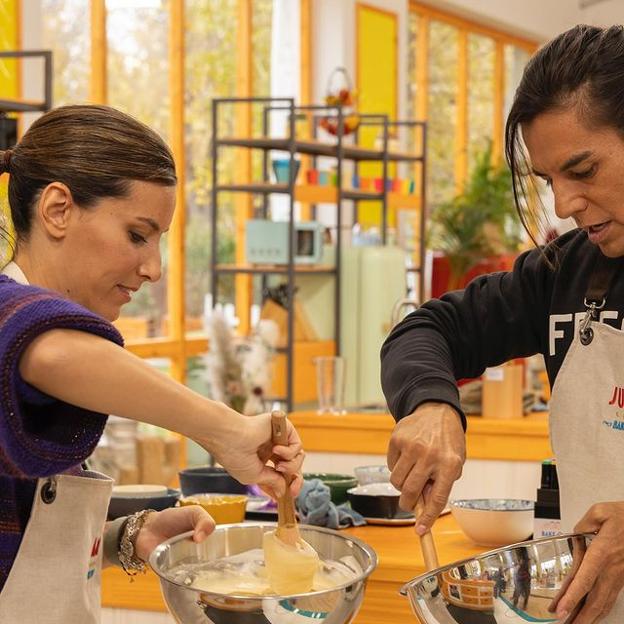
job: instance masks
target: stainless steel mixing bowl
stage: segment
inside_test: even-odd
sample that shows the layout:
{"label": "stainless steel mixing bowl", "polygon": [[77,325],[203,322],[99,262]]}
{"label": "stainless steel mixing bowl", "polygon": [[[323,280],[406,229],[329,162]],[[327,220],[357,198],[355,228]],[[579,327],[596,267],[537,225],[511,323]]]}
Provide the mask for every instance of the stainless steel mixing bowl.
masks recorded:
{"label": "stainless steel mixing bowl", "polygon": [[265,531],[275,530],[275,523],[219,525],[203,543],[197,544],[190,539],[191,532],[173,538],[158,546],[150,556],[149,564],[159,577],[165,602],[178,624],[312,624],[320,619],[325,624],[347,624],[353,620],[362,602],[367,579],[377,565],[377,556],[369,546],[357,539],[330,529],[301,525],[300,530],[303,539],[310,543],[323,559],[337,560],[349,555],[355,558],[363,571],[353,581],[326,591],[289,596],[252,597],[254,596],[211,593],[195,589],[172,579],[171,570],[182,564],[206,562],[262,547],[262,537]]}
{"label": "stainless steel mixing bowl", "polygon": [[563,623],[572,621],[576,613],[572,613],[564,620],[559,619],[548,608],[568,585],[579,566],[593,535],[573,534],[524,542],[491,551],[472,559],[468,559],[445,566],[411,580],[401,589],[401,593],[408,596],[413,610],[422,624],[491,624],[537,622]]}

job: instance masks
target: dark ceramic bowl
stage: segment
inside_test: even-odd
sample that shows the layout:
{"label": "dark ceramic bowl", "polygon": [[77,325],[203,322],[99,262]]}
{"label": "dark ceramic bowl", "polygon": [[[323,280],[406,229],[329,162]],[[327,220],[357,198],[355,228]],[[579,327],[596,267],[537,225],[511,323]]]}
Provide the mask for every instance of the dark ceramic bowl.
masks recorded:
{"label": "dark ceramic bowl", "polygon": [[180,491],[169,487],[167,493],[153,496],[126,496],[112,496],[109,505],[107,517],[108,520],[113,520],[119,517],[133,514],[144,509],[153,509],[157,511],[161,511],[174,506],[180,497]]}
{"label": "dark ceramic bowl", "polygon": [[388,483],[374,483],[356,487],[348,490],[347,495],[352,508],[366,518],[378,518],[392,520],[399,520],[413,518],[413,514],[404,511],[399,508],[399,504],[400,492]]}
{"label": "dark ceramic bowl", "polygon": [[328,473],[304,473],[302,477],[306,480],[319,479],[329,487],[331,500],[334,504],[338,505],[347,502],[347,491],[357,485],[357,479],[352,475]]}
{"label": "dark ceramic bowl", "polygon": [[223,468],[203,466],[205,467],[200,467],[185,469],[179,472],[180,487],[184,496],[203,493],[240,494],[247,494],[247,487],[232,477]]}

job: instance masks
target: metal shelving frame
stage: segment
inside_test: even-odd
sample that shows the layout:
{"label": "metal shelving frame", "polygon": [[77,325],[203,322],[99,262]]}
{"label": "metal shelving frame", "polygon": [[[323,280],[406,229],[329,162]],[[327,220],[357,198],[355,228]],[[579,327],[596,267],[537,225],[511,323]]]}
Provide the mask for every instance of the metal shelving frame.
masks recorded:
{"label": "metal shelving frame", "polygon": [[44,81],[43,87],[44,97],[42,101],[29,101],[10,99],[0,99],[0,113],[15,112],[44,112],[50,110],[52,106],[52,52],[49,50],[23,50],[19,51],[0,51],[0,59],[5,58],[19,59],[28,58],[43,58],[44,62],[44,73],[43,77]]}
{"label": "metal shelving frame", "polygon": [[[288,305],[286,347],[277,350],[286,355],[286,396],[271,398],[286,404],[286,410],[290,412],[293,408],[294,296],[296,275],[325,274],[334,276],[334,335],[336,354],[340,355],[341,339],[340,328],[341,306],[340,299],[341,285],[343,201],[353,201],[356,216],[358,201],[377,200],[382,202],[382,243],[387,243],[388,188],[386,184],[389,162],[421,162],[420,266],[410,270],[418,270],[420,292],[424,287],[424,273],[425,191],[425,168],[426,126],[424,122],[412,121],[390,121],[387,115],[360,115],[361,125],[378,126],[383,132],[383,150],[364,148],[344,142],[344,114],[341,106],[296,105],[293,98],[250,97],[246,98],[218,98],[212,100],[212,131],[211,154],[212,159],[211,264],[211,283],[212,305],[217,305],[218,282],[220,275],[242,273],[261,276],[263,288],[270,274],[287,275],[287,289]],[[290,171],[294,171],[295,154],[312,155],[315,168],[317,157],[330,157],[336,159],[336,257],[334,266],[307,267],[299,269],[294,263],[295,217],[295,179],[292,175],[286,185],[269,183],[269,154],[271,150],[288,152]],[[268,218],[268,196],[273,193],[286,194],[289,198],[289,229],[288,264],[283,266],[241,265],[220,265],[216,257],[219,197],[220,192],[244,192],[262,196],[262,217]],[[220,184],[218,180],[218,166],[219,150],[223,147],[236,147],[263,150],[263,181],[259,183]],[[225,105],[263,105],[262,124],[263,137],[219,137],[220,109]],[[376,192],[343,189],[342,172],[345,159],[354,161],[356,171],[359,162],[382,162],[383,190]],[[388,152],[388,138],[391,127],[422,127],[422,155],[394,153]],[[316,141],[317,120],[328,117],[337,121],[337,132],[334,143]],[[287,116],[288,137],[283,138],[269,138],[270,114],[278,111]],[[313,116],[313,140],[296,138],[296,121],[303,116]]]}

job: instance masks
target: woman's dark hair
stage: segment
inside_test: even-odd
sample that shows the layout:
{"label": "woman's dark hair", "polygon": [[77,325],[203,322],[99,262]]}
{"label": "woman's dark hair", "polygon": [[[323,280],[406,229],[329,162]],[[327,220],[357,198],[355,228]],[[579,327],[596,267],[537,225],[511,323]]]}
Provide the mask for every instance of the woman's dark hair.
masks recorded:
{"label": "woman's dark hair", "polygon": [[18,239],[26,238],[30,232],[35,204],[42,190],[51,182],[62,182],[69,188],[76,203],[83,208],[90,208],[101,198],[127,196],[132,181],[144,181],[173,187],[177,182],[174,160],[170,150],[158,134],[139,121],[113,108],[97,105],[71,105],[53,109],[35,121],[14,148],[0,153],[0,173],[9,172],[8,196],[12,220]]}
{"label": "woman's dark hair", "polygon": [[624,134],[624,27],[618,26],[603,28],[585,25],[577,25],[544,45],[530,60],[525,69],[508,116],[505,132],[505,148],[507,161],[511,170],[515,203],[524,227],[535,242],[532,224],[539,223],[538,214],[531,214],[531,202],[527,201],[527,158],[521,142],[520,126],[535,119],[540,114],[548,111],[574,107],[584,122],[593,127],[610,126]]}

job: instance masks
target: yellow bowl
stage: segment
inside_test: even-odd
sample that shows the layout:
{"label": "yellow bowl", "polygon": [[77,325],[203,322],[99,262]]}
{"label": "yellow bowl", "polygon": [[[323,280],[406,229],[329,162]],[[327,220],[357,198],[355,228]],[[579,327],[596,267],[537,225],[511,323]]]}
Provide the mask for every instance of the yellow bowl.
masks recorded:
{"label": "yellow bowl", "polygon": [[243,495],[213,494],[197,494],[181,498],[179,502],[180,506],[199,505],[205,509],[212,517],[216,524],[225,524],[242,522],[245,516],[247,497]]}

